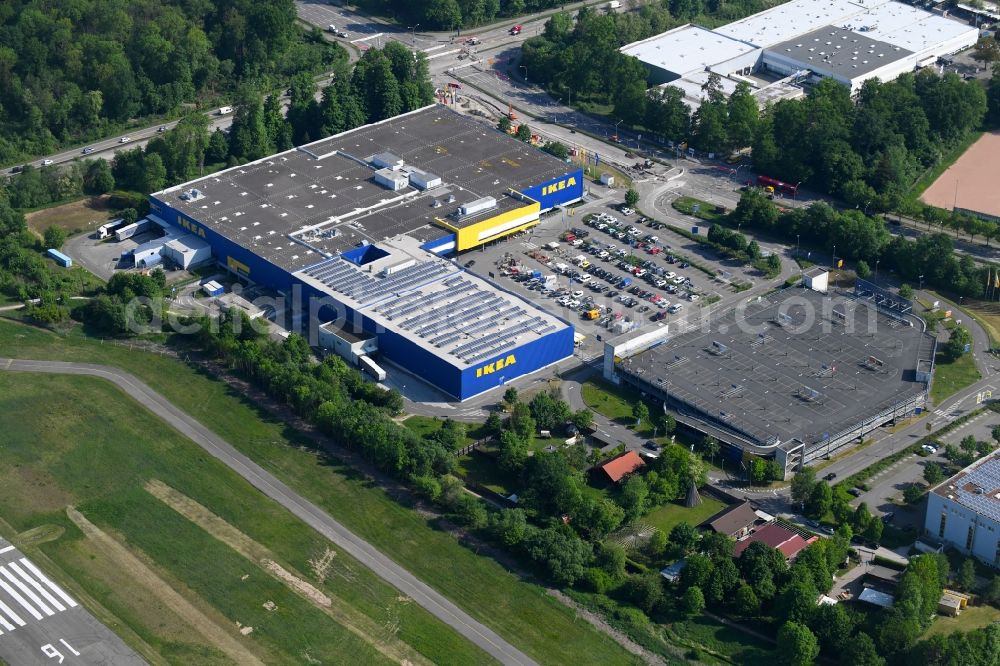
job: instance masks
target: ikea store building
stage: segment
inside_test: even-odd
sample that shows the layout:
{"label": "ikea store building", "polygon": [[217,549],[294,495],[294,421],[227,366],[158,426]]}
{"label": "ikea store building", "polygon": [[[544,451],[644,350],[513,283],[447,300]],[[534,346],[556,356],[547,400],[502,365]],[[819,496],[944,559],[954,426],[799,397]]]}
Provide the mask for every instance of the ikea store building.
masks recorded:
{"label": "ikea store building", "polygon": [[386,374],[379,362],[385,359],[431,383],[454,399],[464,400],[572,355],[573,325],[461,267],[453,256],[537,225],[542,213],[583,198],[583,171],[529,145],[439,105],[432,105],[152,194],[150,216],[207,241],[217,262],[244,280],[275,289],[286,296],[299,320],[307,319],[312,343],[333,349],[379,378]]}

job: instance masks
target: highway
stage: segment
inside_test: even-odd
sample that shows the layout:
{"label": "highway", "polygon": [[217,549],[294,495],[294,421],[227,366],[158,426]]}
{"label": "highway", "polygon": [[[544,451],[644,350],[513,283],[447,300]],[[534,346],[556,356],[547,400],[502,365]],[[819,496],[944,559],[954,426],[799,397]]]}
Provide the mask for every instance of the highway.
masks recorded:
{"label": "highway", "polygon": [[115,367],[81,363],[6,359],[0,358],[0,370],[12,371],[93,376],[110,381],[167,423],[238,474],[263,493],[283,506],[314,529],[463,636],[504,664],[532,665],[536,663],[508,642],[361,538],[350,531],[317,506],[304,498],[197,421],[179,409],[135,376]]}

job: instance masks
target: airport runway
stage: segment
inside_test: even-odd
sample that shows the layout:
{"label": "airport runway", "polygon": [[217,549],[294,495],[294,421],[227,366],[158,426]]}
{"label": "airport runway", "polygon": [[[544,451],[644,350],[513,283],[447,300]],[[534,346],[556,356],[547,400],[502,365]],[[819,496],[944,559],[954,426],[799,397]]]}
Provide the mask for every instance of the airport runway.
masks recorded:
{"label": "airport runway", "polygon": [[16,548],[0,537],[0,659],[13,666],[27,666],[61,664],[69,666],[83,665],[118,666],[142,665],[147,663]]}

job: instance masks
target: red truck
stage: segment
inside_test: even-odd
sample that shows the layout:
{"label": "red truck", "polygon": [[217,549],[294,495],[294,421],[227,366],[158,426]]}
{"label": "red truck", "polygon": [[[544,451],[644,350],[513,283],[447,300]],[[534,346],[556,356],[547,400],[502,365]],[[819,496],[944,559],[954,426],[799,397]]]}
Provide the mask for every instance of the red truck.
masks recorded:
{"label": "red truck", "polygon": [[523,26],[519,24],[510,28],[509,33],[513,36],[519,35],[522,32]]}

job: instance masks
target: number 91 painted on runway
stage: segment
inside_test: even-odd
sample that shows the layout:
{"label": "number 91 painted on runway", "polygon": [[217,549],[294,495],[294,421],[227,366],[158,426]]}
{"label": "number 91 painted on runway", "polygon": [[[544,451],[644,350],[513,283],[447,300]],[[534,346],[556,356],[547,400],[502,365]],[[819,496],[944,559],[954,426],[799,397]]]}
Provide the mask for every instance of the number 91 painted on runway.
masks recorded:
{"label": "number 91 painted on runway", "polygon": [[[66,657],[57,649],[51,644],[47,644],[40,647],[41,651],[50,659],[58,659],[57,663],[62,664]],[[63,639],[58,640],[73,656],[80,656],[81,653],[77,652],[70,644]]]}

